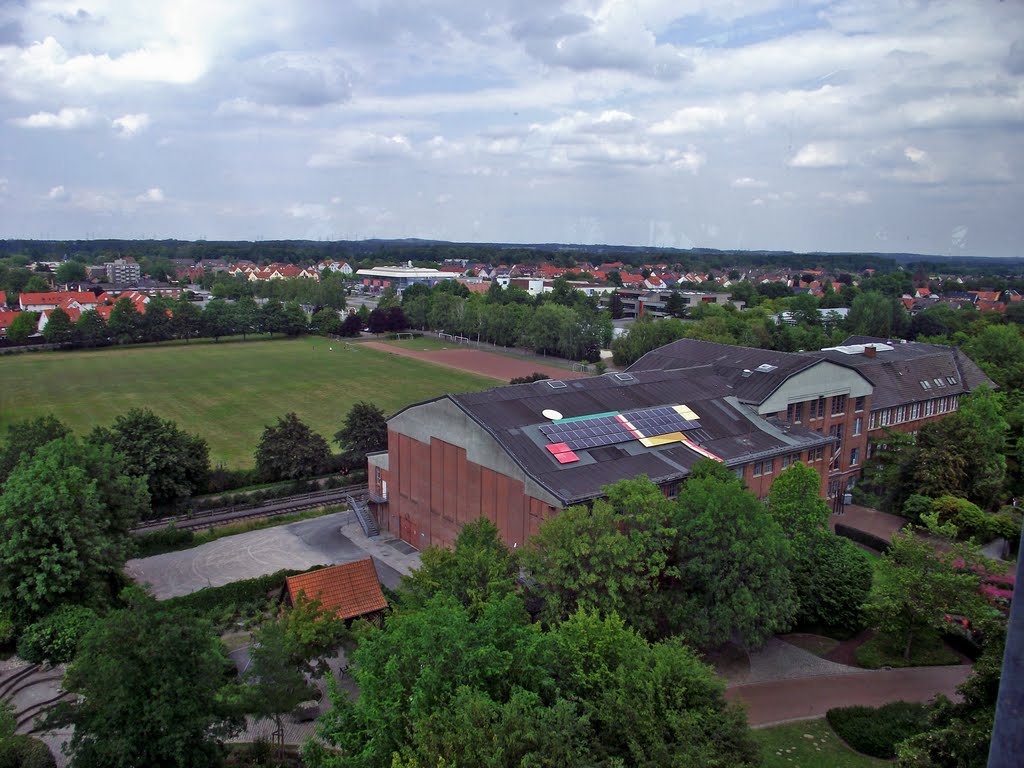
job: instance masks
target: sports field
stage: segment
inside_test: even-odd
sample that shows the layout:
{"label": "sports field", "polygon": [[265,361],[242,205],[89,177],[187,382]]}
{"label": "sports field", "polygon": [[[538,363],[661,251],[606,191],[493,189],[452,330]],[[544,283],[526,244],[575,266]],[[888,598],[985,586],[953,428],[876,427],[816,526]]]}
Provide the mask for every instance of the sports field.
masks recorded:
{"label": "sports field", "polygon": [[230,468],[250,467],[263,428],[291,410],[330,441],[354,401],[373,401],[388,415],[409,404],[450,392],[478,390],[502,383],[493,379],[367,348],[363,345],[307,338],[261,341],[180,344],[67,352],[44,352],[0,357],[0,441],[10,421],[52,413],[82,435],[94,426],[110,424],[116,416],[133,407],[148,407],[161,417],[175,420],[182,429],[202,435],[209,441],[212,465],[222,462]]}

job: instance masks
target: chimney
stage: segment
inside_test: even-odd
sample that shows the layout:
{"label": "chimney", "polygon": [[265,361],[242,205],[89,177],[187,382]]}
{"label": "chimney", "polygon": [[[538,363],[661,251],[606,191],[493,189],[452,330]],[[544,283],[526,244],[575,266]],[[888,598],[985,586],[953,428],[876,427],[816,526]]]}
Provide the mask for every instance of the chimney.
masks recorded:
{"label": "chimney", "polygon": [[876,358],[876,347],[873,345],[864,345],[864,355],[869,358]]}

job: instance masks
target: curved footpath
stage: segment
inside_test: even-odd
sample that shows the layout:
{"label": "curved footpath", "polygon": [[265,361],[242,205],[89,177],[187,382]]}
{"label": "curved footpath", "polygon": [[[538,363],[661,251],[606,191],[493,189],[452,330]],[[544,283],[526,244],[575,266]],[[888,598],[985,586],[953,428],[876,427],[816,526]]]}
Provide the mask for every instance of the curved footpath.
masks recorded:
{"label": "curved footpath", "polygon": [[864,670],[841,674],[793,678],[737,685],[727,688],[726,699],[745,704],[751,727],[761,727],[799,720],[821,718],[830,708],[856,705],[877,706],[898,700],[924,702],[941,693],[954,700],[958,698],[955,689],[971,674],[971,667],[967,665],[868,671]]}

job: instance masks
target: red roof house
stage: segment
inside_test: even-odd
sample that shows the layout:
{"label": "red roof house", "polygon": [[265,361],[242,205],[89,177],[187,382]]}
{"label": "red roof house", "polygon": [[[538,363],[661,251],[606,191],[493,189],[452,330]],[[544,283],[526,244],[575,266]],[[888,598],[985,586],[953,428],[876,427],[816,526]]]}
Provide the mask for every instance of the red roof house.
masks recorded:
{"label": "red roof house", "polygon": [[366,559],[293,576],[287,578],[287,596],[293,606],[300,593],[308,600],[318,600],[324,610],[333,610],[340,619],[348,619],[382,613],[387,607],[387,602],[382,593],[378,576],[372,558]]}

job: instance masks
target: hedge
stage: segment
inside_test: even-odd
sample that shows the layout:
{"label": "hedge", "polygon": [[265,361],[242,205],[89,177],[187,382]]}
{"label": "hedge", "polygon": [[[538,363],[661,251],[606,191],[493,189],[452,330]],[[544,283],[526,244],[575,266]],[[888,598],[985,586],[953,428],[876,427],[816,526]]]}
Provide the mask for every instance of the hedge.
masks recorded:
{"label": "hedge", "polygon": [[827,720],[836,733],[853,749],[867,755],[883,759],[895,758],[897,744],[927,730],[929,705],[899,701],[876,708],[859,706],[836,708],[827,711]]}
{"label": "hedge", "polygon": [[836,523],[835,528],[836,534],[868,547],[873,550],[880,553],[885,553],[891,546],[891,541],[862,530],[840,523]]}
{"label": "hedge", "polygon": [[56,768],[56,761],[47,745],[39,739],[28,736],[18,735],[0,742],[0,768]]}

